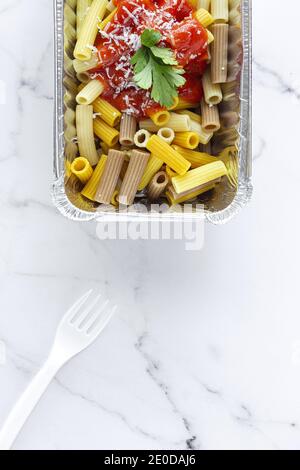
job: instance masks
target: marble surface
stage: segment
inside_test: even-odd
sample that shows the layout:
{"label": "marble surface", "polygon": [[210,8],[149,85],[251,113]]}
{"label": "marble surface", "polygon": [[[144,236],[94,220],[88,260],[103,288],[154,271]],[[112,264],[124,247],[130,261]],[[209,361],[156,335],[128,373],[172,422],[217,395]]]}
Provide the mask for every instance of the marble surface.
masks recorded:
{"label": "marble surface", "polygon": [[299,287],[299,180],[300,162],[298,152],[300,97],[300,60],[289,45],[298,42],[298,6],[294,1],[288,28],[289,43],[283,40],[280,0],[253,0],[254,32],[254,194],[252,202],[232,221],[223,227],[205,226],[205,248],[199,252],[186,252],[181,241],[98,241],[93,223],[77,224],[63,218],[52,205],[49,189],[52,177],[53,43],[52,0],[2,0],[0,7],[0,106],[1,132],[0,169],[1,173],[0,314],[1,361],[0,370],[0,426],[20,394],[46,358],[58,322],[65,310],[79,294],[90,288],[99,289],[119,304],[119,312],[97,343],[70,363],[61,371],[36,409],[14,445],[18,449],[300,449],[300,346]]}

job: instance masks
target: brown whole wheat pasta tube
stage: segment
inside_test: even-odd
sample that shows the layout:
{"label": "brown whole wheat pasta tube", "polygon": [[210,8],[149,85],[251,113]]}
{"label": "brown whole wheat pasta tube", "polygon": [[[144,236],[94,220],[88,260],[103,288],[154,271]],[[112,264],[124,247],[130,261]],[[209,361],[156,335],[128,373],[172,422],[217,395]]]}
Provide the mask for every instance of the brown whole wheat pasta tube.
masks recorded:
{"label": "brown whole wheat pasta tube", "polygon": [[162,195],[169,183],[169,181],[167,173],[163,171],[159,171],[153,178],[150,183],[148,187],[148,195],[149,199],[153,201],[156,200]]}
{"label": "brown whole wheat pasta tube", "polygon": [[120,133],[119,140],[120,144],[126,146],[130,146],[134,144],[134,137],[136,133],[137,127],[137,122],[136,118],[130,115],[123,113],[122,115],[120,129]]}
{"label": "brown whole wheat pasta tube", "polygon": [[209,105],[204,101],[206,100],[202,99],[201,104],[202,126],[203,129],[210,132],[217,132],[220,128],[220,121],[218,107],[216,106]]}
{"label": "brown whole wheat pasta tube", "polygon": [[214,40],[211,47],[211,52],[212,56],[211,61],[211,71],[212,83],[216,84],[221,83],[225,83],[227,80],[228,53],[228,28],[229,28],[227,24],[215,24],[211,27],[211,31],[214,36]]}
{"label": "brown whole wheat pasta tube", "polygon": [[117,198],[120,204],[127,205],[131,205],[134,201],[138,188],[148,162],[150,154],[142,151],[137,150],[133,150],[130,159],[128,167],[124,178],[122,184],[120,191]]}
{"label": "brown whole wheat pasta tube", "polygon": [[116,150],[109,150],[108,156],[104,171],[98,188],[96,193],[95,200],[100,203],[106,204],[110,203],[117,185],[119,177],[122,167],[124,160],[124,152]]}

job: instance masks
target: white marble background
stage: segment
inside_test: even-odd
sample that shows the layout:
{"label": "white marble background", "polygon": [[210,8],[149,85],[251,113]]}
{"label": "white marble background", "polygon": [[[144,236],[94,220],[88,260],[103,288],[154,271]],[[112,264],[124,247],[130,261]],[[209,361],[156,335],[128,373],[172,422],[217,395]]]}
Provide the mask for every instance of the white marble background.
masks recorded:
{"label": "white marble background", "polygon": [[282,2],[278,0],[254,0],[254,196],[251,204],[226,226],[207,225],[205,247],[201,252],[185,252],[182,242],[98,241],[94,224],[79,225],[63,218],[51,204],[49,189],[52,175],[53,49],[52,0],[0,0],[1,107],[0,168],[1,175],[0,258],[0,338],[6,350],[6,359],[0,367],[0,426],[18,397],[45,359],[60,317],[78,295],[91,287],[99,289],[120,304],[119,313],[96,344],[74,360],[60,373],[35,411],[15,444],[16,449],[300,449],[299,198],[299,170],[300,61],[293,45],[298,44],[300,7],[296,0],[289,0],[285,5],[290,14],[288,25],[281,17]]}

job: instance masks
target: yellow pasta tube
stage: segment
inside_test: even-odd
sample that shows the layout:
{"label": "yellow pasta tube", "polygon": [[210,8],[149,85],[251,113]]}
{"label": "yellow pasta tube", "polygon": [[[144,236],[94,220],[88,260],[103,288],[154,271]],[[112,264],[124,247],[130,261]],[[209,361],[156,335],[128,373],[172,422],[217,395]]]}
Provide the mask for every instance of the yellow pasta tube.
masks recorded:
{"label": "yellow pasta tube", "polygon": [[199,142],[202,144],[206,145],[211,139],[213,137],[213,133],[210,131],[206,131],[200,123],[195,121],[196,120],[191,120],[191,131],[197,134],[199,138]]}
{"label": "yellow pasta tube", "polygon": [[190,119],[188,115],[180,115],[176,113],[172,112],[171,114],[170,112],[170,119],[168,120],[167,127],[173,129],[174,132],[182,132],[189,131],[190,129]]}
{"label": "yellow pasta tube", "polygon": [[210,0],[198,0],[197,6],[198,10],[200,8],[202,8],[208,11],[210,10]]}
{"label": "yellow pasta tube", "polygon": [[93,130],[93,106],[86,106],[78,105],[76,108],[76,124],[78,144],[80,152],[80,155],[84,155],[89,161],[92,166],[97,165],[99,158],[96,148]]}
{"label": "yellow pasta tube", "polygon": [[94,113],[97,113],[101,119],[109,125],[109,126],[114,127],[118,125],[121,119],[121,115],[120,111],[105,100],[101,98],[97,98],[93,103],[93,107]]}
{"label": "yellow pasta tube", "polygon": [[147,149],[155,156],[171,167],[174,171],[180,175],[184,175],[188,170],[190,168],[191,164],[185,159],[168,144],[159,137],[157,135],[153,135],[148,142]]}
{"label": "yellow pasta tube", "polygon": [[112,147],[116,145],[118,141],[119,135],[119,131],[105,123],[103,120],[98,117],[95,118],[93,127],[94,129],[94,133],[105,143],[110,147]]}
{"label": "yellow pasta tube", "polygon": [[99,25],[99,29],[102,30],[112,21],[117,11],[117,8],[115,8]]}
{"label": "yellow pasta tube", "polygon": [[89,82],[78,94],[76,98],[77,103],[81,105],[89,105],[91,104],[100,96],[104,89],[104,85],[103,84],[100,80],[96,79],[94,79]]}
{"label": "yellow pasta tube", "polygon": [[208,105],[214,105],[219,104],[222,100],[222,92],[220,84],[213,84],[211,78],[211,71],[209,67],[205,72],[202,78],[202,80],[204,95],[205,100]]}
{"label": "yellow pasta tube", "polygon": [[181,97],[179,97],[177,106],[173,109],[176,110],[180,110],[190,108],[195,108],[197,107],[197,103],[194,103]]}
{"label": "yellow pasta tube", "polygon": [[172,183],[177,194],[180,194],[197,187],[216,180],[223,176],[227,175],[227,170],[223,162],[219,161],[215,161],[217,162],[207,164],[195,169],[190,170],[189,172],[184,175],[180,176],[176,176],[172,178]]}
{"label": "yellow pasta tube", "polygon": [[154,201],[158,199],[164,192],[169,183],[169,179],[167,174],[163,171],[161,171],[155,175],[151,181],[148,187],[147,193],[150,201]]}
{"label": "yellow pasta tube", "polygon": [[77,37],[79,37],[80,31],[88,10],[91,4],[91,0],[77,0]]}
{"label": "yellow pasta tube", "polygon": [[114,0],[110,0],[107,4],[107,8],[106,6],[108,12],[112,12],[115,8],[115,4]]}
{"label": "yellow pasta tube", "polygon": [[112,148],[116,150],[120,150],[120,145],[118,143],[113,146],[110,146],[103,142],[101,142],[100,145],[102,152],[107,155],[110,149]]}
{"label": "yellow pasta tube", "polygon": [[106,155],[102,155],[90,179],[82,191],[81,194],[87,198],[93,201],[95,201],[96,192],[98,187],[100,183],[100,180],[104,171],[105,165],[107,160],[107,156]]}
{"label": "yellow pasta tube", "polygon": [[130,159],[128,167],[124,178],[122,182],[121,188],[119,194],[117,198],[120,204],[127,205],[131,205],[134,201],[142,177],[148,162],[150,155],[145,152],[137,150],[133,150]]}
{"label": "yellow pasta tube", "polygon": [[178,107],[179,102],[179,98],[177,95],[174,99],[173,105],[171,107],[167,108],[168,110],[168,111],[176,109],[177,105]]}
{"label": "yellow pasta tube", "polygon": [[107,0],[94,0],[90,7],[87,13],[81,28],[74,52],[74,57],[79,60],[84,61],[89,60],[91,56],[98,30],[98,23],[103,19],[106,9],[107,4]]}
{"label": "yellow pasta tube", "polygon": [[95,200],[100,203],[107,204],[111,202],[115,189],[116,189],[121,170],[124,162],[124,153],[117,150],[109,150],[108,157],[105,166],[104,171],[101,178],[99,186],[96,192]]}
{"label": "yellow pasta tube", "polygon": [[138,188],[139,191],[143,190],[149,183],[155,174],[160,170],[163,165],[164,162],[160,159],[153,155],[151,155],[145,170]]}
{"label": "yellow pasta tube", "polygon": [[194,132],[178,132],[180,133],[175,133],[175,138],[173,142],[176,145],[178,145],[182,147],[190,149],[194,149],[198,147],[200,140],[198,134]]}
{"label": "yellow pasta tube", "polygon": [[214,189],[215,185],[216,184],[212,184],[208,183],[208,184],[203,185],[203,187],[196,189],[191,190],[186,192],[179,195],[174,191],[172,187],[168,187],[170,188],[166,191],[166,196],[170,204],[170,205],[179,204],[185,202],[191,201],[200,195],[213,189]]}
{"label": "yellow pasta tube", "polygon": [[201,124],[201,116],[198,114],[189,110],[179,110],[178,109],[177,114],[185,115],[189,116],[191,120],[195,121]]}
{"label": "yellow pasta tube", "polygon": [[170,118],[170,114],[167,110],[161,109],[160,110],[152,112],[151,110],[148,114],[148,115],[155,125],[160,126],[165,126],[168,122]]}
{"label": "yellow pasta tube", "polygon": [[206,30],[208,38],[207,40],[207,44],[209,45],[213,43],[214,41],[214,37],[213,33],[209,30],[208,29]]}
{"label": "yellow pasta tube", "polygon": [[168,127],[166,127],[159,129],[159,131],[157,133],[158,136],[163,140],[170,145],[173,143],[175,137],[175,133],[174,130]]}
{"label": "yellow pasta tube", "polygon": [[[171,180],[172,177],[177,176],[177,173],[172,170],[169,166],[166,166],[166,170],[165,170],[170,180]],[[174,146],[175,151],[176,150],[175,147],[177,146]]]}
{"label": "yellow pasta tube", "polygon": [[93,173],[93,170],[89,162],[86,158],[82,157],[77,157],[72,163],[71,167],[71,171],[84,185],[88,182],[91,177]]}
{"label": "yellow pasta tube", "polygon": [[137,147],[142,148],[146,148],[148,142],[151,136],[150,132],[144,129],[139,129],[141,130],[137,131],[134,137],[134,143]]}
{"label": "yellow pasta tube", "polygon": [[211,25],[214,21],[214,19],[210,13],[206,10],[202,8],[201,8],[197,10],[194,15],[197,20],[202,26],[207,27]]}
{"label": "yellow pasta tube", "polygon": [[99,62],[99,58],[97,53],[93,53],[90,59],[86,61],[81,61],[77,59],[73,59],[73,67],[77,74],[83,73],[88,71],[96,67],[98,67],[97,66]]}
{"label": "yellow pasta tube", "polygon": [[211,0],[211,12],[215,22],[220,23],[228,23],[229,10],[228,5],[228,0]]}
{"label": "yellow pasta tube", "polygon": [[194,151],[195,150],[191,150],[174,145],[173,148],[178,152],[187,160],[191,163],[191,168],[196,168],[200,166],[215,162],[218,160],[217,157],[212,156],[206,153]]}

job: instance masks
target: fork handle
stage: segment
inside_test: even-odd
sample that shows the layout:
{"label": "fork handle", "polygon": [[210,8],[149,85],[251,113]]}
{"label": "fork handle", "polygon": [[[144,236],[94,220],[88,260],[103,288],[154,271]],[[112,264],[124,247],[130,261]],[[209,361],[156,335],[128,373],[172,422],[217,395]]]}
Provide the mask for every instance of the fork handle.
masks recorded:
{"label": "fork handle", "polygon": [[0,450],[10,450],[14,442],[25,423],[56,374],[61,367],[61,365],[54,362],[49,358],[21,396],[13,409],[9,415],[0,433]]}

